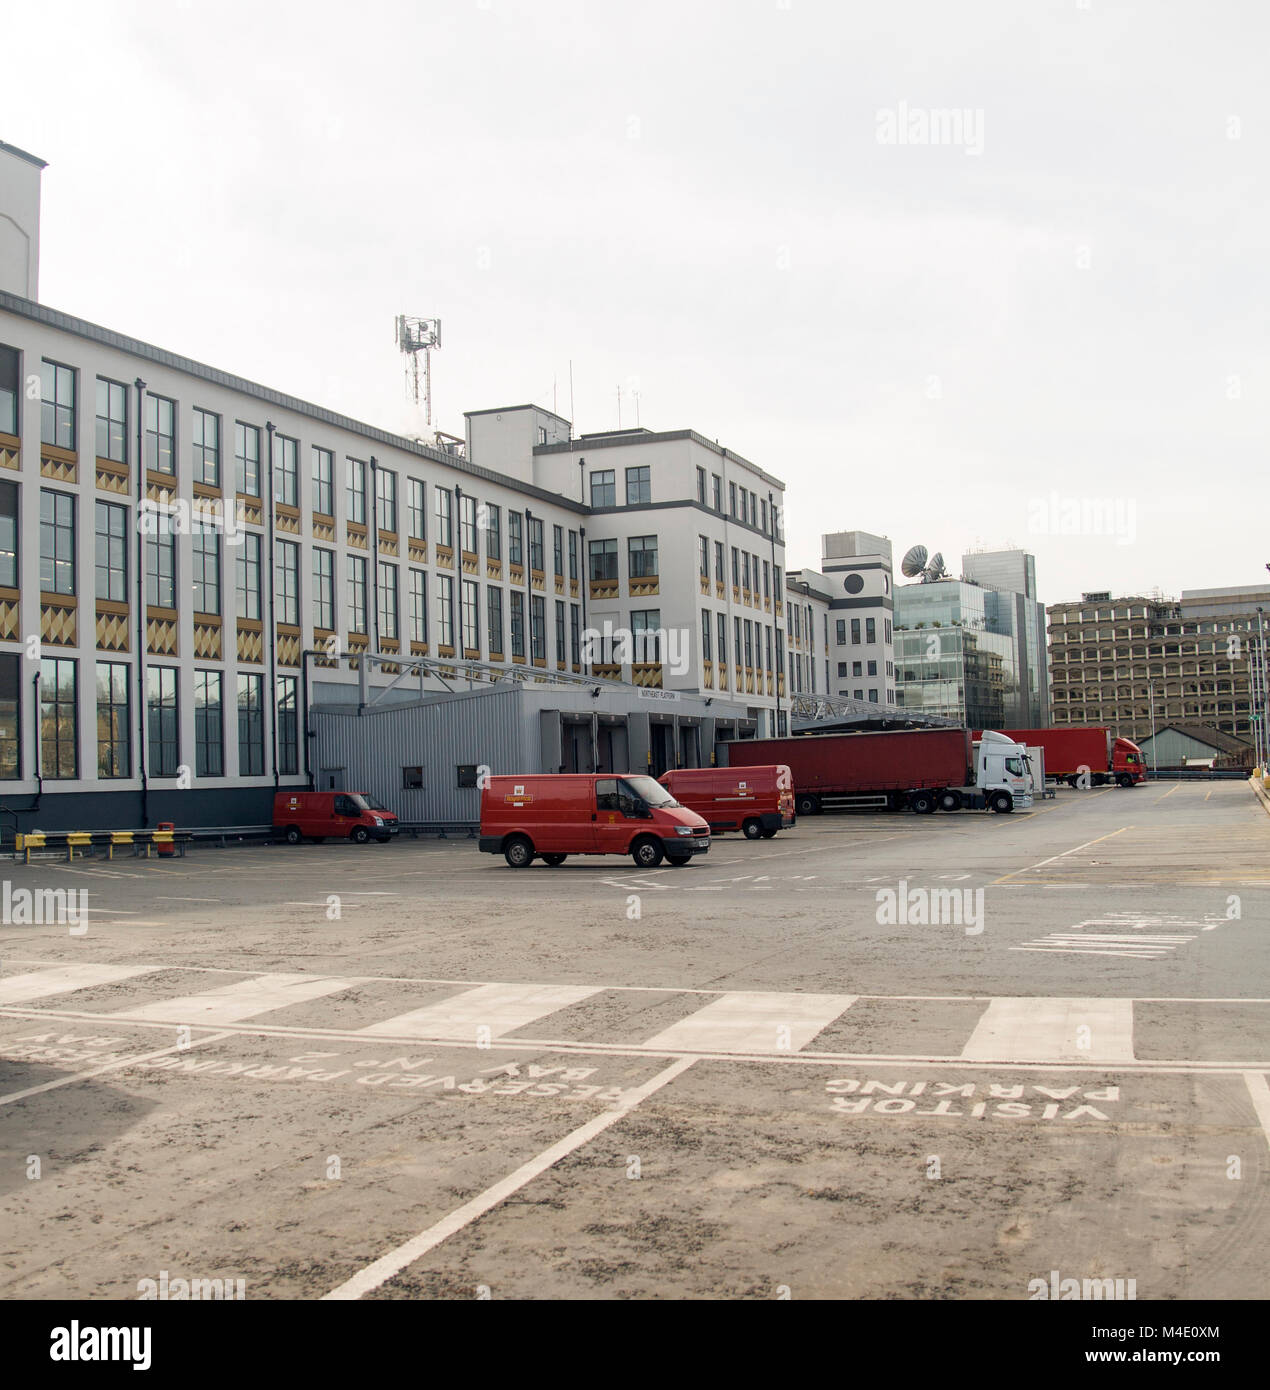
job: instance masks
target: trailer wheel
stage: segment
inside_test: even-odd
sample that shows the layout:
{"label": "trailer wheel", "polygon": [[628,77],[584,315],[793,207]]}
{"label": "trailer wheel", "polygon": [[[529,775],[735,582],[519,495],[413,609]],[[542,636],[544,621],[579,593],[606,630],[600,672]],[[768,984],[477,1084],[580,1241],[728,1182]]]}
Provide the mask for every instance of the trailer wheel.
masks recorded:
{"label": "trailer wheel", "polygon": [[936,800],[934,794],[928,791],[919,791],[909,796],[909,804],[912,811],[918,814],[932,814],[936,807]]}
{"label": "trailer wheel", "polygon": [[504,844],[503,851],[506,862],[510,867],[515,868],[527,867],[531,865],[534,855],[532,842],[526,837],[522,835],[514,835]]}
{"label": "trailer wheel", "polygon": [[762,828],[761,824],[757,819],[749,818],[743,822],[742,829],[746,838],[751,839],[756,839],[761,837],[762,833]]}
{"label": "trailer wheel", "polygon": [[292,825],[287,828],[284,835],[286,842],[291,845],[297,845],[301,843],[303,838],[300,829],[296,826]]}
{"label": "trailer wheel", "polygon": [[952,790],[944,790],[939,797],[939,806],[941,811],[948,812],[959,811],[962,807],[962,798],[959,792]]}
{"label": "trailer wheel", "polygon": [[803,794],[798,796],[796,803],[796,814],[801,815],[811,815],[821,813],[821,805],[818,797],[811,794]]}
{"label": "trailer wheel", "polygon": [[662,862],[664,855],[663,847],[659,841],[649,836],[644,836],[637,840],[632,847],[631,851],[633,860],[637,867],[648,869],[655,868]]}
{"label": "trailer wheel", "polygon": [[355,826],[350,837],[353,842],[359,844],[366,844],[369,840],[369,830],[364,826]]}
{"label": "trailer wheel", "polygon": [[1079,789],[1079,777],[1076,775],[1069,775],[1066,780],[1069,786],[1073,789]]}
{"label": "trailer wheel", "polygon": [[542,857],[545,863],[552,867],[556,867],[564,863],[567,859],[567,855],[562,853],[553,853],[549,854],[544,854]]}
{"label": "trailer wheel", "polygon": [[1002,814],[1012,811],[1013,805],[1012,799],[1008,793],[1002,792],[998,792],[993,795],[990,802],[992,810],[996,813]]}

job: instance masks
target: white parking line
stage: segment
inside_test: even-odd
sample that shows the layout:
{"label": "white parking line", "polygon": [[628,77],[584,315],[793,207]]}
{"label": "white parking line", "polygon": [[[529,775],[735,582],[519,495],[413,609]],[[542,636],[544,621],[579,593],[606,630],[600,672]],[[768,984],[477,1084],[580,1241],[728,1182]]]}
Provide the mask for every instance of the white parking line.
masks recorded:
{"label": "white parking line", "polygon": [[1133,1062],[1133,1003],[1128,999],[998,998],[990,1002],[961,1054],[966,1060],[1108,1062]]}
{"label": "white parking line", "polygon": [[475,1038],[480,1027],[489,1028],[489,1039],[495,1039],[566,1007],[601,992],[600,987],[532,984],[489,984],[359,1030],[365,1036],[410,1036],[430,1040],[466,1041]]}
{"label": "white parking line", "polygon": [[685,1072],[696,1059],[680,1058],[641,1086],[625,1093],[614,1109],[589,1121],[435,1224],[379,1259],[324,1296],[325,1300],[352,1301],[377,1288],[447,1239],[493,1208],[574,1151],[589,1142],[628,1114],[644,1100]]}
{"label": "white parking line", "polygon": [[854,1004],[859,996],[818,994],[751,992],[735,992],[722,996],[645,1041],[642,1046],[652,1049],[764,1052],[774,1053],[797,1052],[813,1040],[825,1027]]}
{"label": "white parking line", "polygon": [[90,988],[97,985],[110,984],[151,973],[159,967],[152,966],[128,966],[93,964],[61,966],[0,979],[0,1004],[17,1004],[60,993]]}
{"label": "white parking line", "polygon": [[296,1003],[305,1002],[354,987],[362,981],[356,979],[321,977],[299,974],[264,974],[201,993],[113,1011],[105,1016],[111,1019],[145,1021],[167,1021],[179,1024],[217,1025],[236,1022]]}

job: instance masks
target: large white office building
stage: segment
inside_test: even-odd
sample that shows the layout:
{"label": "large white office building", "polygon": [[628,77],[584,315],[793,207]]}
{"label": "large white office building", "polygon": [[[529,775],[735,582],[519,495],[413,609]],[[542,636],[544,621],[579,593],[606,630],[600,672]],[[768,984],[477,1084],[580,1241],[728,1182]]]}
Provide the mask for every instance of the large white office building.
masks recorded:
{"label": "large white office building", "polygon": [[785,730],[784,485],[737,454],[690,430],[613,432],[574,438],[568,421],[532,405],[469,413],[465,444],[436,447],[378,429],[47,307],[37,301],[39,161],[6,145],[0,152],[0,494],[0,803],[37,811],[36,824],[143,824],[166,816],[190,825],[267,821],[273,789],[310,781],[308,711],[315,702],[422,694],[505,671],[624,681],[634,697],[696,692],[745,718],[760,735]]}

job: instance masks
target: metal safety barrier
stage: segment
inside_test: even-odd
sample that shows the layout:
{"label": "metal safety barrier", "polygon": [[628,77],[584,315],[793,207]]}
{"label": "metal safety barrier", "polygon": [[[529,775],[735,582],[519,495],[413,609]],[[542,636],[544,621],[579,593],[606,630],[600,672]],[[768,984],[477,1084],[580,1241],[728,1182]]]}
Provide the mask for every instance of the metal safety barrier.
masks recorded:
{"label": "metal safety barrier", "polygon": [[144,848],[146,858],[150,857],[155,847],[170,846],[182,857],[193,835],[188,831],[162,830],[117,830],[113,831],[38,831],[16,834],[15,850],[29,865],[31,852],[46,849],[58,850],[65,849],[68,863],[73,859],[77,849],[82,857],[89,852],[104,849],[106,858],[113,859],[115,847],[131,846],[134,857],[139,856]]}

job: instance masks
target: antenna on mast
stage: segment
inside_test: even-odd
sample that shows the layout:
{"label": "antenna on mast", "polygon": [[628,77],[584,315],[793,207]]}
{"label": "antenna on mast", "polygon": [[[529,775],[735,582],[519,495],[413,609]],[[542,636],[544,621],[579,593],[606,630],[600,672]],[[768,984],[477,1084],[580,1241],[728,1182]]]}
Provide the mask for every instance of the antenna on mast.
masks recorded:
{"label": "antenna on mast", "polygon": [[398,315],[395,322],[395,338],[400,351],[407,359],[406,376],[416,408],[420,402],[420,385],[419,356],[422,352],[424,362],[424,376],[423,393],[426,425],[430,428],[432,423],[430,355],[432,349],[441,347],[441,322],[439,318],[427,319]]}

